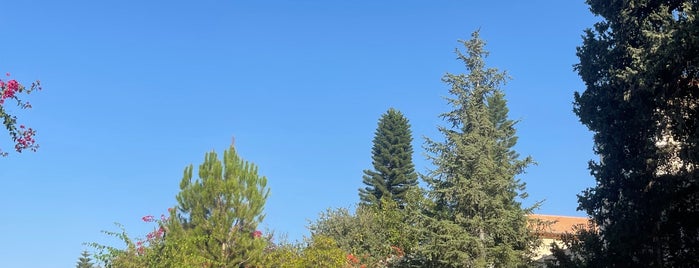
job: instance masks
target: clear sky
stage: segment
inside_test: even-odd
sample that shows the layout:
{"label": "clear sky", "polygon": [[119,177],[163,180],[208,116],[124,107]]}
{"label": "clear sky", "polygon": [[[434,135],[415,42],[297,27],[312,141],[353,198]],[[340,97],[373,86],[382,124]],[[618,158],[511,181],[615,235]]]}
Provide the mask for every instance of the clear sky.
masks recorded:
{"label": "clear sky", "polygon": [[[405,114],[413,127],[416,169],[423,173],[429,166],[423,155],[423,136],[441,139],[435,128],[443,122],[437,116],[450,108],[443,99],[449,88],[439,80],[445,72],[465,72],[462,64],[455,60],[454,49],[475,30],[479,28],[491,54],[487,65],[508,71],[513,79],[505,87],[512,118],[523,120],[518,125],[519,143],[516,148],[522,155],[531,155],[538,163],[521,176],[531,197],[525,203],[545,200],[538,214],[585,215],[577,210],[576,194],[594,183],[587,169],[587,160],[594,159],[591,135],[572,112],[573,91],[585,89],[572,67],[583,30],[595,21],[582,0],[498,1],[395,1],[232,1],[48,1],[2,1],[0,23],[0,73],[10,72],[14,78],[26,84],[40,78],[45,90],[29,97],[34,109],[18,113],[21,122],[38,130],[39,152],[13,153],[0,160],[0,244],[0,267],[74,267],[85,242],[110,242],[100,230],[116,230],[112,222],[121,222],[133,236],[142,236],[153,227],[139,221],[143,215],[159,215],[174,205],[184,166],[201,164],[205,151],[226,149],[234,135],[240,156],[257,164],[269,181],[272,194],[267,203],[264,227],[297,240],[308,234],[306,224],[327,208],[348,207],[357,202],[363,169],[371,168],[371,143],[380,115],[392,106]],[[12,148],[8,136],[1,134],[0,145],[5,151]]]}

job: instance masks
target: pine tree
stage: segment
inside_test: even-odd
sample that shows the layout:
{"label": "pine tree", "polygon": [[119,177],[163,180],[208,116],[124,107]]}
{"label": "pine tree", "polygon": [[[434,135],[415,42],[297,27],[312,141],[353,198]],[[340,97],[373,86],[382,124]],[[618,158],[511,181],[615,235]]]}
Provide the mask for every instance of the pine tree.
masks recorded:
{"label": "pine tree", "polygon": [[448,102],[454,109],[441,115],[450,125],[438,129],[445,137],[444,143],[428,139],[425,146],[435,167],[425,179],[431,189],[429,193],[434,203],[427,220],[427,239],[421,244],[422,267],[516,267],[526,264],[532,248],[537,238],[528,230],[526,216],[532,209],[523,209],[517,198],[525,198],[524,184],[514,177],[522,172],[532,161],[530,157],[519,159],[519,155],[512,148],[517,140],[514,127],[516,122],[507,118],[508,111],[503,91],[499,88],[507,79],[507,75],[493,68],[486,68],[484,60],[488,53],[484,49],[484,41],[479,38],[479,32],[474,32],[470,41],[461,41],[467,51],[466,55],[456,49],[457,58],[465,63],[468,74],[446,74],[442,80],[451,86]]}
{"label": "pine tree", "polygon": [[578,256],[585,256],[587,265],[603,264],[608,267],[699,267],[699,187],[697,183],[699,158],[699,87],[699,38],[699,3],[695,1],[587,0],[592,12],[603,19],[587,30],[577,54],[581,62],[575,67],[586,86],[585,92],[575,94],[575,112],[583,123],[594,133],[595,151],[601,160],[590,162],[590,170],[596,181],[595,186],[584,191],[579,197],[580,209],[585,210],[592,218],[599,230],[596,237],[584,237],[589,245],[578,247]]}
{"label": "pine tree", "polygon": [[401,112],[392,108],[380,117],[373,141],[372,154],[372,158],[373,170],[364,170],[363,183],[368,186],[363,189],[359,189],[359,193],[362,203],[369,204],[380,204],[380,201],[384,196],[396,202],[401,206],[403,205],[406,193],[409,189],[417,184],[417,177],[412,159],[413,149],[411,144],[412,140],[412,135],[408,121]]}
{"label": "pine tree", "polygon": [[192,180],[193,167],[191,165],[185,169],[183,178],[180,184],[181,191],[177,196],[178,205],[171,213],[170,222],[168,223],[165,244],[177,254],[194,261],[198,266],[207,265],[206,267],[246,267],[256,265],[261,259],[261,255],[266,243],[257,227],[264,217],[263,211],[265,202],[270,190],[266,186],[267,179],[258,175],[258,167],[240,158],[232,144],[229,149],[224,152],[223,161],[219,160],[215,152],[207,153],[203,164],[198,167],[198,180]]}
{"label": "pine tree", "polygon": [[83,251],[77,263],[76,268],[93,268],[94,266],[90,257],[90,255],[87,251]]}

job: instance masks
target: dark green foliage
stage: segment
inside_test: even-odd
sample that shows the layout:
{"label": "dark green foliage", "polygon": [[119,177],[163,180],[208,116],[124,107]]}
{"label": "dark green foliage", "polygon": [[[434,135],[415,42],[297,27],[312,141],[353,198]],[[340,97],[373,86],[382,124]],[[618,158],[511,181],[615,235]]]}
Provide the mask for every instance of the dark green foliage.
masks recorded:
{"label": "dark green foliage", "polygon": [[90,255],[87,251],[83,251],[77,263],[76,268],[92,268],[96,267],[92,264],[92,258],[91,260]]}
{"label": "dark green foliage", "polygon": [[368,186],[363,189],[359,189],[359,193],[362,203],[367,204],[379,204],[379,202],[384,196],[395,201],[401,206],[404,204],[405,194],[409,189],[417,184],[417,177],[412,159],[413,149],[411,144],[412,140],[412,135],[408,121],[400,111],[391,108],[380,118],[373,142],[372,153],[372,158],[373,170],[364,170],[363,183]]}
{"label": "dark green foliage", "polygon": [[586,86],[585,92],[575,95],[575,112],[583,123],[594,133],[595,151],[602,160],[590,162],[591,174],[596,178],[596,186],[585,190],[579,197],[580,209],[586,211],[600,228],[598,239],[602,242],[581,246],[579,251],[599,253],[589,256],[589,262],[603,263],[609,267],[699,267],[699,193],[697,167],[699,156],[699,113],[698,86],[699,39],[698,2],[685,0],[662,1],[620,0],[587,0],[592,12],[604,19],[583,35],[583,44],[578,50],[579,63],[575,67]]}
{"label": "dark green foliage", "polygon": [[512,149],[517,140],[514,127],[516,122],[507,118],[508,111],[503,93],[499,87],[507,80],[506,75],[493,68],[486,68],[484,59],[487,55],[483,42],[476,31],[470,41],[461,41],[467,50],[466,54],[456,51],[458,59],[464,62],[469,74],[446,74],[442,80],[451,86],[449,93],[453,96],[447,99],[453,110],[441,115],[450,125],[438,128],[445,136],[444,143],[427,139],[426,149],[430,152],[435,169],[425,179],[431,188],[430,197],[435,201],[429,212],[426,227],[426,236],[419,251],[425,267],[515,267],[524,265],[528,262],[532,248],[537,242],[535,235],[528,230],[526,215],[532,209],[524,209],[517,200],[526,197],[523,184],[514,177],[533,161],[528,157],[523,159]]}
{"label": "dark green foliage", "polygon": [[609,265],[602,257],[604,246],[600,238],[599,231],[593,224],[589,224],[588,226],[577,228],[571,233],[567,233],[562,236],[563,247],[559,247],[556,243],[552,243],[551,248],[552,256],[545,260],[546,267],[575,268],[592,267],[604,267]]}

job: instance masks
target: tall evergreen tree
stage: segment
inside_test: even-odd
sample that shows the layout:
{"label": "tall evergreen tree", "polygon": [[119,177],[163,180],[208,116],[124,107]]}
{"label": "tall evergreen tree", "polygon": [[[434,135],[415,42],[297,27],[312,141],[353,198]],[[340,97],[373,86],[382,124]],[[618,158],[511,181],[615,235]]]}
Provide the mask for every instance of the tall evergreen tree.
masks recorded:
{"label": "tall evergreen tree", "polygon": [[373,141],[372,154],[372,158],[373,170],[364,170],[363,183],[368,186],[363,189],[359,189],[359,193],[361,201],[366,204],[380,204],[380,200],[384,197],[394,200],[400,207],[404,203],[406,193],[410,187],[417,185],[417,177],[412,159],[413,149],[411,144],[412,140],[412,135],[408,121],[401,112],[392,108],[380,117]]}
{"label": "tall evergreen tree", "polygon": [[94,266],[90,257],[90,255],[87,251],[83,251],[77,263],[76,268],[93,268]]}
{"label": "tall evergreen tree", "polygon": [[669,0],[653,1],[631,0],[587,0],[591,11],[603,19],[587,30],[577,54],[581,62],[574,67],[586,85],[585,92],[575,94],[575,112],[583,123],[594,133],[594,150],[600,157],[600,161],[590,161],[591,174],[597,179],[595,186],[584,191],[579,197],[579,207],[590,215],[599,229],[591,234],[597,237],[587,237],[588,245],[580,247],[578,256],[585,256],[587,265],[603,265],[609,267],[699,267],[699,187],[697,183],[699,158],[699,79],[698,75],[699,49],[699,2],[689,0]]}
{"label": "tall evergreen tree", "polygon": [[451,86],[449,91],[452,96],[447,99],[453,110],[441,115],[449,124],[438,129],[446,139],[442,142],[427,139],[426,148],[435,167],[425,179],[431,189],[430,195],[434,202],[427,225],[428,234],[420,249],[425,267],[517,267],[527,263],[533,246],[537,239],[528,229],[526,215],[531,209],[522,208],[518,198],[525,198],[524,185],[516,178],[532,161],[529,156],[521,160],[513,148],[517,140],[514,127],[515,121],[508,119],[508,111],[501,86],[507,79],[507,75],[493,68],[486,68],[484,60],[488,53],[484,49],[484,41],[480,39],[478,32],[474,32],[470,41],[459,41],[466,47],[466,55],[456,49],[457,58],[464,62],[468,74],[446,74],[442,80]]}
{"label": "tall evergreen tree", "polygon": [[172,212],[168,223],[165,244],[182,257],[196,256],[200,266],[213,267],[247,267],[259,264],[266,241],[260,238],[261,234],[257,227],[264,217],[263,209],[270,190],[266,187],[267,178],[258,175],[258,167],[240,158],[236,152],[232,144],[224,153],[222,162],[215,152],[207,153],[203,164],[198,167],[198,180],[192,180],[193,167],[191,165],[185,169],[183,178],[180,184],[181,191],[176,197],[178,204]]}

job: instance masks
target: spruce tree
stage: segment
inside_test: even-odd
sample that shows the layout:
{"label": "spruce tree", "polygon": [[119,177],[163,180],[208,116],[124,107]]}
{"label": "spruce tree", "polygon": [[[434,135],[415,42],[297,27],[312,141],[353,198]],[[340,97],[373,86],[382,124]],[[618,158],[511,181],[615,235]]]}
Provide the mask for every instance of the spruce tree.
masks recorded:
{"label": "spruce tree", "polygon": [[464,62],[468,74],[446,74],[442,80],[450,86],[448,102],[454,109],[441,115],[449,125],[438,128],[446,140],[442,142],[427,139],[426,148],[435,167],[425,178],[430,188],[429,195],[434,203],[428,212],[426,239],[422,243],[419,252],[423,267],[515,267],[525,265],[528,261],[532,247],[538,239],[528,230],[526,215],[531,209],[522,208],[518,198],[525,198],[524,185],[516,178],[532,161],[529,156],[521,160],[513,148],[517,140],[514,127],[516,122],[508,118],[508,111],[501,86],[507,79],[507,75],[493,68],[486,68],[484,60],[488,53],[484,49],[484,41],[480,39],[478,32],[474,32],[470,41],[459,41],[466,47],[466,55],[456,49],[457,58]]}
{"label": "spruce tree", "polygon": [[699,79],[698,75],[699,51],[699,3],[695,1],[587,0],[591,11],[603,19],[586,32],[577,53],[580,61],[575,67],[586,86],[585,92],[575,94],[575,112],[583,123],[594,133],[594,150],[601,160],[590,162],[590,170],[596,181],[595,186],[584,191],[579,197],[579,207],[590,215],[598,229],[579,239],[586,245],[576,247],[578,256],[584,256],[587,266],[626,267],[699,267],[699,187],[697,183],[699,158]]}
{"label": "spruce tree", "polygon": [[223,153],[223,162],[213,151],[206,154],[204,163],[199,166],[198,179],[192,180],[193,166],[186,167],[180,185],[181,192],[176,197],[178,204],[171,214],[167,227],[165,244],[170,253],[185,258],[191,263],[208,267],[249,267],[258,265],[266,243],[257,227],[264,217],[263,209],[270,190],[266,187],[267,178],[259,175],[257,166],[240,158],[233,145]]}
{"label": "spruce tree", "polygon": [[380,200],[384,197],[395,201],[401,206],[404,204],[406,192],[412,187],[417,185],[417,177],[412,159],[413,149],[411,144],[412,140],[412,135],[408,121],[401,112],[392,108],[380,117],[373,141],[372,154],[372,160],[373,170],[364,170],[363,183],[367,186],[363,189],[359,189],[359,193],[362,203],[369,204],[380,204]]}
{"label": "spruce tree", "polygon": [[90,257],[90,255],[87,251],[83,251],[77,263],[76,268],[93,268],[94,266]]}

